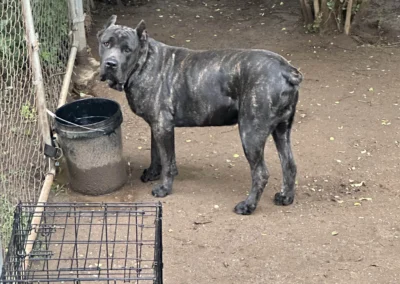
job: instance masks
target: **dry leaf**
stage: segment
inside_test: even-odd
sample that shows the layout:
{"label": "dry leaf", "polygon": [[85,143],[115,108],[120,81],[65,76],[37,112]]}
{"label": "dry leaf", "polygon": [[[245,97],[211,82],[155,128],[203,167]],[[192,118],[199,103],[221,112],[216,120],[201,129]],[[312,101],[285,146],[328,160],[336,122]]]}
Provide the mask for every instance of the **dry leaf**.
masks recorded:
{"label": "dry leaf", "polygon": [[361,203],[357,202],[356,203],[355,201],[354,206],[361,206]]}
{"label": "dry leaf", "polygon": [[239,154],[234,154],[233,156],[234,158],[238,158],[239,156]]}
{"label": "dry leaf", "polygon": [[339,234],[337,231],[333,231],[331,234],[333,235],[331,236],[335,236]]}
{"label": "dry leaf", "polygon": [[350,185],[353,187],[357,187],[366,186],[366,183],[363,181],[359,182],[361,183],[356,183]]}
{"label": "dry leaf", "polygon": [[358,199],[361,201],[372,201],[372,198],[367,197],[363,197]]}

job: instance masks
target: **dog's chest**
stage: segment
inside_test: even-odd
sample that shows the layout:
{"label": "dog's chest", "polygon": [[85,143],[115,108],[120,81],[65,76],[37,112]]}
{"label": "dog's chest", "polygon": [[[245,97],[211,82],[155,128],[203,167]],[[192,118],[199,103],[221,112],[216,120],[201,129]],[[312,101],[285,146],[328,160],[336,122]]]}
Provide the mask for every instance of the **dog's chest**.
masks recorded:
{"label": "dog's chest", "polygon": [[145,94],[139,90],[134,91],[128,90],[130,91],[126,91],[126,97],[129,105],[132,111],[137,115],[145,119],[145,121],[150,110],[148,106],[149,105],[148,98],[145,97]]}
{"label": "dog's chest", "polygon": [[126,97],[129,105],[131,109],[134,113],[142,118],[149,123],[153,118],[157,116],[157,112],[159,112],[160,108],[160,103],[159,96],[157,96],[158,88],[147,86],[139,85],[135,85],[126,90]]}

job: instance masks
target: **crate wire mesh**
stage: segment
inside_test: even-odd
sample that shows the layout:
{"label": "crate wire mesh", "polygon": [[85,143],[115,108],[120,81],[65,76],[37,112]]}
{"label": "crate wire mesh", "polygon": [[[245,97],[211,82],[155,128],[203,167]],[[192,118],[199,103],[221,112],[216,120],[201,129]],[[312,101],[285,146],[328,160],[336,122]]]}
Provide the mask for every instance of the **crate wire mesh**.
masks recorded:
{"label": "crate wire mesh", "polygon": [[[101,203],[54,203],[45,205],[22,204],[17,205],[14,216],[13,232],[2,273],[2,283],[83,283],[87,282],[106,283],[145,283],[162,284],[162,208],[161,203]],[[40,214],[41,224],[35,229],[37,236],[30,254],[26,255],[25,251],[28,237],[32,230],[31,221],[35,214]],[[37,209],[42,212],[36,213]]]}
{"label": "crate wire mesh", "polygon": [[[22,12],[21,1],[13,0],[0,0],[0,127],[1,131],[0,142],[0,236],[3,246],[8,242],[12,227],[13,207],[21,200],[28,202],[36,202],[47,170],[47,162],[44,158],[36,109],[35,90],[26,41],[24,16]],[[32,13],[39,47],[39,52],[46,94],[47,107],[54,111],[57,103],[68,58],[70,47],[70,24],[67,0],[31,0]]]}

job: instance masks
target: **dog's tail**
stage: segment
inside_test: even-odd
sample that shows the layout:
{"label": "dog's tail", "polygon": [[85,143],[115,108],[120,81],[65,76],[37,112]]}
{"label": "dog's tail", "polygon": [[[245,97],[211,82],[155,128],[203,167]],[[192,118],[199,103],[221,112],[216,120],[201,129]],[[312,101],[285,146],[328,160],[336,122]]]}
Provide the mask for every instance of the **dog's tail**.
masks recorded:
{"label": "dog's tail", "polygon": [[303,80],[303,76],[301,72],[294,67],[290,65],[288,65],[282,72],[282,76],[291,84],[294,86],[298,86],[302,81]]}

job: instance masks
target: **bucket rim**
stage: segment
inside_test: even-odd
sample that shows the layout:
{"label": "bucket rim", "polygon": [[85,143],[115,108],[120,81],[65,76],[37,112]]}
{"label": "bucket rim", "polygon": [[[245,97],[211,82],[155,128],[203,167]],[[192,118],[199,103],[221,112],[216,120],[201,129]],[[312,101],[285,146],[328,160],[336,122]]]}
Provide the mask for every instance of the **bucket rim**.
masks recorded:
{"label": "bucket rim", "polygon": [[[82,125],[84,126],[80,128],[91,128],[91,130],[96,131],[96,127],[100,126],[104,127],[104,125],[107,121],[116,117],[122,114],[121,107],[121,106],[117,101],[110,99],[106,98],[95,97],[91,98],[87,98],[76,100],[72,102],[65,104],[57,109],[56,108],[55,115],[56,115],[54,119],[56,123],[57,124],[64,128],[76,129],[76,128],[81,126],[79,125],[73,124],[67,120],[63,118],[58,116],[59,111],[75,103],[78,103],[84,101],[105,101],[105,102],[114,104],[117,108],[117,109],[114,114],[110,116],[105,119],[98,122]],[[86,131],[91,131],[88,129],[86,129]]]}

